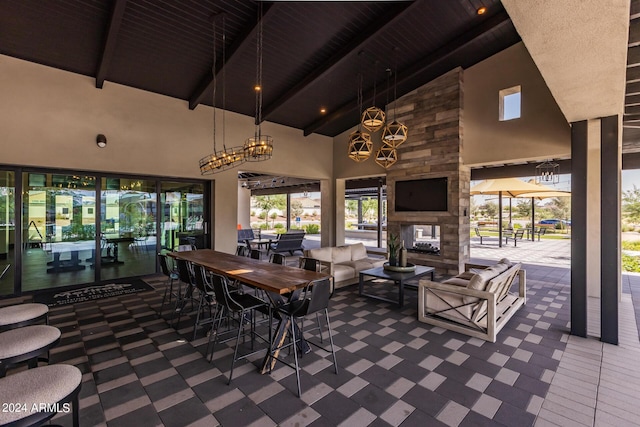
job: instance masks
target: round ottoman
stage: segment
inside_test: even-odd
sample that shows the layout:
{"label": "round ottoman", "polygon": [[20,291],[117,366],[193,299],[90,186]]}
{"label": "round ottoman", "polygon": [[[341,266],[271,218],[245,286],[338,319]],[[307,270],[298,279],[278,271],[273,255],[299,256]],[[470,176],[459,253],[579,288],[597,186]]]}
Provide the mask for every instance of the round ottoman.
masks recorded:
{"label": "round ottoman", "polygon": [[26,303],[0,308],[0,331],[12,329],[32,324],[44,320],[48,324],[48,313],[49,309],[47,305],[38,303]]}
{"label": "round ottoman", "polygon": [[32,426],[39,425],[59,413],[73,412],[73,426],[77,427],[79,423],[78,395],[81,387],[82,377],[81,371],[76,366],[61,364],[55,364],[19,372],[0,379],[0,401],[8,405],[0,414],[0,426]]}
{"label": "round ottoman", "polygon": [[[47,325],[32,325],[21,328],[15,329],[0,333],[0,377],[4,377],[8,366],[25,361],[30,361],[29,368],[35,368],[37,365],[38,357],[48,352],[53,347],[59,343],[61,334],[60,330],[55,327]],[[48,356],[44,359],[48,362]]]}

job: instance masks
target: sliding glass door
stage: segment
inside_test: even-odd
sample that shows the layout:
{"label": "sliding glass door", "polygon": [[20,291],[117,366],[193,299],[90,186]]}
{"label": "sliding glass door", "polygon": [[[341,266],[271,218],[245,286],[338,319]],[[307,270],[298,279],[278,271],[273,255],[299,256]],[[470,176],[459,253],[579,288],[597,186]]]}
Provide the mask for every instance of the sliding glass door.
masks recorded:
{"label": "sliding glass door", "polygon": [[205,182],[183,181],[162,181],[156,178],[92,174],[76,172],[45,171],[0,170],[0,296],[32,291],[71,287],[78,285],[155,274],[157,270],[156,253],[162,250],[172,250],[182,244],[192,244],[200,248],[208,247],[208,237],[205,233],[209,212],[207,208],[209,185]]}
{"label": "sliding glass door", "polygon": [[14,290],[15,252],[15,174],[13,171],[4,171],[0,170],[0,296],[12,294]]}
{"label": "sliding glass door", "polygon": [[24,173],[23,178],[22,257],[22,291],[28,291],[68,286],[95,281],[94,267],[96,250],[96,177],[88,175],[71,175],[36,173]]}
{"label": "sliding glass door", "polygon": [[120,177],[118,178],[102,178],[100,223],[101,227],[100,245],[101,249],[100,270],[100,279],[105,280],[134,276],[153,274],[156,269],[156,235],[157,225],[156,184],[155,180],[135,179]]}
{"label": "sliding glass door", "polygon": [[160,225],[161,232],[160,239],[161,248],[165,250],[173,250],[180,245],[194,245],[198,248],[206,248],[206,216],[204,200],[205,187],[203,183],[173,182],[161,182],[160,198],[162,209],[162,217]]}

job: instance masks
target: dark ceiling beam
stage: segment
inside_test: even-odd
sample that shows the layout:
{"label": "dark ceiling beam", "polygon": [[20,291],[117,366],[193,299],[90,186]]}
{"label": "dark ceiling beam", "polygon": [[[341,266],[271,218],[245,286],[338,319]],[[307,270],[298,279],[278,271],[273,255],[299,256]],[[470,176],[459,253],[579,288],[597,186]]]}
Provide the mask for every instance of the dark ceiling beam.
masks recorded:
{"label": "dark ceiling beam", "polygon": [[640,80],[640,67],[627,67],[626,70],[626,81],[631,81]]}
{"label": "dark ceiling beam", "polygon": [[[441,63],[451,56],[471,43],[479,37],[510,23],[511,21],[506,11],[502,10],[475,27],[445,44],[421,60],[401,72],[397,72],[397,85],[400,86],[406,81],[419,75],[425,75],[438,67]],[[358,108],[356,100],[351,100],[340,107],[332,113],[304,127],[304,135],[307,136],[334,121],[352,112]],[[372,91],[370,90],[362,96],[364,100],[372,96]],[[379,96],[384,96],[389,88],[381,92]]]}
{"label": "dark ceiling beam", "polygon": [[625,100],[625,106],[638,105],[640,105],[640,94],[633,94],[631,95],[626,95]]}
{"label": "dark ceiling beam", "polygon": [[627,96],[631,95],[632,94],[640,94],[640,82],[627,82],[626,87],[626,92]]}
{"label": "dark ceiling beam", "polygon": [[96,74],[96,88],[102,88],[108,71],[115,52],[118,36],[126,7],[127,0],[115,0],[112,11],[105,40],[104,46]]}
{"label": "dark ceiling beam", "polygon": [[[227,49],[227,57],[225,61],[218,61],[216,68],[216,76],[222,71],[223,66],[228,66],[237,57],[236,53],[240,51],[248,45],[254,39],[259,26],[259,22],[254,25],[245,27],[235,39],[231,45]],[[189,109],[193,110],[203,101],[205,94],[209,92],[213,83],[213,73],[211,69],[201,78],[200,82],[189,98]],[[263,25],[270,18],[275,15],[279,6],[272,3],[264,3],[262,19]]]}
{"label": "dark ceiling beam", "polygon": [[625,117],[624,115],[625,119],[627,116],[636,115],[640,114],[640,106],[625,106],[625,113],[624,111]]}
{"label": "dark ceiling beam", "polygon": [[[530,162],[526,164],[497,166],[493,167],[489,167],[471,168],[471,180],[476,180],[495,179],[511,177],[527,177],[535,175],[535,167],[541,162]],[[571,173],[571,159],[566,159],[564,160],[552,160],[559,165],[559,172],[562,174]]]}
{"label": "dark ceiling beam", "polygon": [[631,47],[628,49],[627,64],[628,67],[632,66],[636,66],[640,65],[640,46],[635,46],[637,47]]}
{"label": "dark ceiling beam", "polygon": [[640,120],[640,115],[638,114],[625,114],[623,117],[623,121],[624,123],[638,121]]}
{"label": "dark ceiling beam", "polygon": [[338,50],[325,62],[314,68],[314,71],[306,76],[296,84],[278,95],[273,102],[263,108],[263,120],[265,120],[279,108],[295,96],[332,71],[355,52],[359,52],[369,40],[398,22],[398,19],[405,16],[419,4],[419,1],[407,3],[398,3],[391,6],[391,10],[384,13],[368,26],[361,31],[359,31],[357,36]]}
{"label": "dark ceiling beam", "polygon": [[628,43],[629,47],[638,46],[640,43],[640,21],[637,19],[635,19],[630,21],[629,32],[629,38]]}

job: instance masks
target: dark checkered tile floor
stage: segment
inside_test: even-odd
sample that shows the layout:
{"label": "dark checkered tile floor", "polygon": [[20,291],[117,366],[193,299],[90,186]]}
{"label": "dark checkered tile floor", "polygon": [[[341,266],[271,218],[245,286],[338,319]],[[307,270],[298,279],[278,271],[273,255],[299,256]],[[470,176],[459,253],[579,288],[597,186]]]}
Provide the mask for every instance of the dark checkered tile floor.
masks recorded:
{"label": "dark checkered tile floor", "polygon": [[[505,327],[494,344],[417,322],[417,291],[407,290],[405,308],[401,310],[390,304],[359,297],[356,286],[338,289],[331,302],[330,311],[340,373],[334,373],[330,355],[318,350],[301,358],[303,398],[295,397],[296,383],[293,370],[279,363],[269,376],[257,373],[262,355],[237,363],[232,384],[225,384],[233,351],[220,346],[211,365],[203,356],[208,341],[202,330],[195,341],[191,340],[193,319],[183,315],[178,332],[157,315],[165,282],[161,276],[146,280],[158,290],[53,309],[50,321],[64,332],[60,345],[52,351],[52,362],[74,364],[84,372],[81,396],[81,426],[250,426],[298,426],[421,425],[476,426],[489,425],[522,426],[533,425],[565,345],[569,320],[569,269],[549,268],[527,265],[528,302]],[[58,424],[71,425],[67,415],[54,419]],[[378,284],[374,292],[386,292],[386,285]]]}

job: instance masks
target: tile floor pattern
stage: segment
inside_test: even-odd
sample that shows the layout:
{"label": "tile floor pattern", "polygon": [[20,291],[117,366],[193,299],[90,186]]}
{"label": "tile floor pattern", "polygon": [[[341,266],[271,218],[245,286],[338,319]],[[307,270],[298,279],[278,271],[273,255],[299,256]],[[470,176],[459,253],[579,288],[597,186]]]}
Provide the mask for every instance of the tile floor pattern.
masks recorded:
{"label": "tile floor pattern", "polygon": [[[301,358],[302,399],[295,396],[295,376],[292,369],[278,363],[271,375],[260,375],[256,368],[261,358],[237,363],[232,384],[226,385],[231,350],[218,351],[211,365],[203,357],[207,339],[201,334],[190,343],[192,327],[185,316],[178,333],[156,314],[165,281],[160,276],[147,280],[158,290],[53,309],[49,322],[63,331],[61,344],[52,351],[52,362],[74,364],[84,372],[80,403],[81,425],[88,426],[213,426],[255,426],[394,425],[467,426],[490,425],[525,426],[534,424],[566,346],[569,317],[568,269],[526,266],[528,278],[528,304],[515,315],[493,344],[417,322],[416,291],[407,291],[408,302],[402,312],[392,305],[359,297],[355,286],[338,290],[332,299],[330,313],[338,357],[339,375],[334,373],[329,355],[318,350]],[[70,425],[69,415],[54,418],[58,424]]]}

